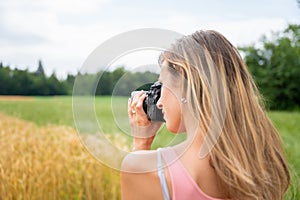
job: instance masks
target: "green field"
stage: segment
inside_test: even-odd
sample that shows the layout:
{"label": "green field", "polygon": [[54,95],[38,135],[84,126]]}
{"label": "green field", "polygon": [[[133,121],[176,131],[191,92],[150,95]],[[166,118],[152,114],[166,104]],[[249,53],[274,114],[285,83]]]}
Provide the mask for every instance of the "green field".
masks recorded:
{"label": "green field", "polygon": [[[72,106],[72,97],[36,97],[29,101],[0,101],[0,113],[33,122],[39,126],[42,127],[49,125],[58,125],[76,127],[73,119]],[[285,152],[286,153],[292,175],[292,185],[285,199],[299,199],[300,197],[300,146],[298,145],[300,141],[300,112],[275,112],[273,111],[268,113],[268,114],[280,133],[283,139]],[[95,115],[101,128],[105,134],[112,134],[119,137],[125,137],[128,145],[130,146],[131,140],[129,136],[126,133],[130,132],[127,116],[127,98],[123,97],[115,97],[112,99],[109,97],[95,97]],[[177,143],[184,139],[184,135],[174,138],[173,134],[168,133],[166,129],[163,127],[153,145],[153,148]]]}

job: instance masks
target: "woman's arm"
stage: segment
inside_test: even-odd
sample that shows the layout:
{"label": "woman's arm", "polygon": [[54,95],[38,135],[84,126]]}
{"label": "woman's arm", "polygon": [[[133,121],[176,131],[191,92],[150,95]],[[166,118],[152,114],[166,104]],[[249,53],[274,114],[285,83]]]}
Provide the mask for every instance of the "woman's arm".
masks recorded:
{"label": "woman's arm", "polygon": [[138,200],[142,199],[144,200],[163,199],[162,193],[159,180],[156,169],[156,162],[155,158],[156,152],[152,151],[141,151],[129,154],[123,161],[122,165],[121,180],[121,190],[122,200]]}

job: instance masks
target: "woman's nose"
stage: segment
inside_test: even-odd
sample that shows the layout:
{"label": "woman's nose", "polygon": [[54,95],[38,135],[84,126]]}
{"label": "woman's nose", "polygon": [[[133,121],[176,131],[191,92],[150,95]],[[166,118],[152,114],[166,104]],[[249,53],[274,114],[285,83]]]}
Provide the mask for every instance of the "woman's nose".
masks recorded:
{"label": "woman's nose", "polygon": [[161,100],[161,98],[159,98],[156,105],[158,109],[162,109],[163,107]]}

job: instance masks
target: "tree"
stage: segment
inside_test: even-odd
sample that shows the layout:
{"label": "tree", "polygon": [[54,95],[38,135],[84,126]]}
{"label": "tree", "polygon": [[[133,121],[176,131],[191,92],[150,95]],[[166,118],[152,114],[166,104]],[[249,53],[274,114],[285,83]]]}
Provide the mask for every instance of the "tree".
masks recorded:
{"label": "tree", "polygon": [[0,70],[0,95],[6,95],[11,93],[11,86],[12,82],[11,75],[11,71],[9,67],[7,66],[5,67],[1,67]]}
{"label": "tree", "polygon": [[13,75],[12,79],[13,84],[9,87],[11,87],[11,92],[12,94],[25,95],[31,95],[31,86],[33,83],[33,81],[31,77],[30,76],[30,72],[29,74],[27,70],[20,70],[17,69],[13,70]]}
{"label": "tree", "polygon": [[291,24],[283,31],[273,35],[274,40],[269,40],[264,36],[261,41],[262,47],[260,48],[253,46],[238,48],[245,53],[245,61],[253,75],[255,80],[264,96],[267,104],[270,109],[283,110],[287,109],[291,110],[296,108],[300,108],[300,65],[300,25]]}
{"label": "tree", "polygon": [[112,91],[112,76],[110,72],[104,71],[103,72],[99,72],[97,76],[99,80],[98,81],[96,91],[96,95],[111,95]]}
{"label": "tree", "polygon": [[48,79],[47,82],[48,87],[49,91],[50,92],[46,95],[62,95],[67,93],[67,91],[64,84],[59,81],[56,76],[54,72]]}
{"label": "tree", "polygon": [[66,80],[64,82],[65,86],[67,89],[67,94],[70,95],[71,95],[73,91],[73,87],[76,76],[68,74]]}
{"label": "tree", "polygon": [[38,68],[35,73],[37,75],[41,76],[45,76],[44,67],[43,69],[42,61],[40,60],[38,60]]}

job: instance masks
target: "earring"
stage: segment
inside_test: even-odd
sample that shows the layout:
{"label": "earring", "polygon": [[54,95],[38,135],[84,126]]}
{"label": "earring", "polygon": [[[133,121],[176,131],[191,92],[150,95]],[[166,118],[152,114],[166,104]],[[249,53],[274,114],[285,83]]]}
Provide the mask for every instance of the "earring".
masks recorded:
{"label": "earring", "polygon": [[183,98],[182,96],[181,101],[183,104],[187,103],[187,102],[186,98]]}

